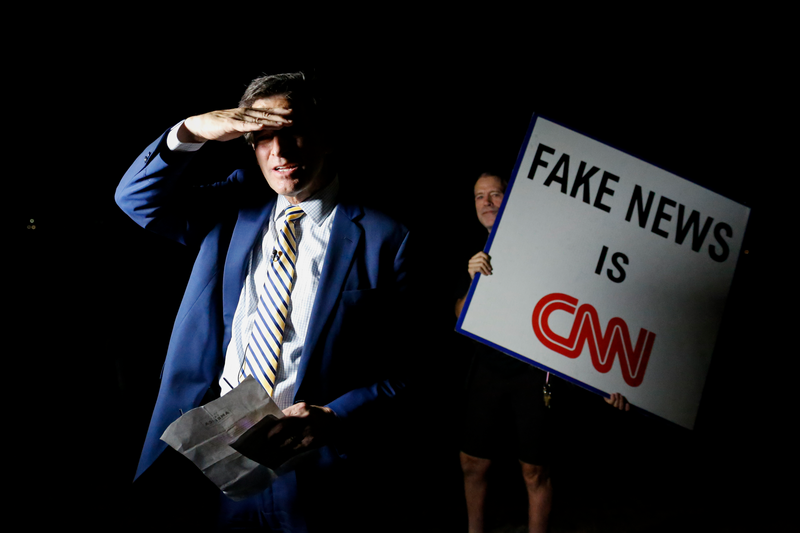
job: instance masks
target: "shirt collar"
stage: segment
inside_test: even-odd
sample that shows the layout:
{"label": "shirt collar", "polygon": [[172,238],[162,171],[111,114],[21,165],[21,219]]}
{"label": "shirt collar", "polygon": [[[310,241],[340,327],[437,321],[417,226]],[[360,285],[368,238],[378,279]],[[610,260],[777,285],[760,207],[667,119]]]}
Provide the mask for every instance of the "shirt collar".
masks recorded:
{"label": "shirt collar", "polygon": [[[336,206],[339,186],[338,177],[337,175],[330,183],[307,199],[299,204],[306,216],[317,225],[321,225],[327,218]],[[279,195],[276,204],[274,215],[275,222],[287,207],[291,205],[285,196]]]}

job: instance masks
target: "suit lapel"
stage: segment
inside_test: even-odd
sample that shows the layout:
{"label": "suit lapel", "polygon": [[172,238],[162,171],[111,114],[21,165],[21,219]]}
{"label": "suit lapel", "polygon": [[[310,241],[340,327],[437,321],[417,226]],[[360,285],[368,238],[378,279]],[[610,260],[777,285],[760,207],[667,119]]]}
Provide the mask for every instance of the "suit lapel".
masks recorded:
{"label": "suit lapel", "polygon": [[324,328],[340,296],[363,231],[354,221],[363,214],[360,207],[343,204],[339,204],[334,220],[314,304],[304,345],[303,352],[295,386],[295,396],[302,381],[311,358],[315,352]]}

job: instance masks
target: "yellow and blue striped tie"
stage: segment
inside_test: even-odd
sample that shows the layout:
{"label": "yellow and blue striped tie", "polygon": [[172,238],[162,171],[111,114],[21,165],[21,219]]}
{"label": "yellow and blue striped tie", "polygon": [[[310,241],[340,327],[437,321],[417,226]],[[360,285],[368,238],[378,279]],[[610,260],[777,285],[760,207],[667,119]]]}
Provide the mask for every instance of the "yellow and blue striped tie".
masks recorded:
{"label": "yellow and blue striped tie", "polygon": [[264,285],[264,294],[260,297],[250,339],[245,354],[245,363],[239,379],[243,379],[247,375],[253,375],[261,384],[271,397],[276,383],[281,350],[290,304],[291,293],[295,280],[295,267],[297,255],[297,241],[293,223],[305,214],[300,207],[290,205],[276,223],[278,231],[272,258],[267,267],[267,279]]}

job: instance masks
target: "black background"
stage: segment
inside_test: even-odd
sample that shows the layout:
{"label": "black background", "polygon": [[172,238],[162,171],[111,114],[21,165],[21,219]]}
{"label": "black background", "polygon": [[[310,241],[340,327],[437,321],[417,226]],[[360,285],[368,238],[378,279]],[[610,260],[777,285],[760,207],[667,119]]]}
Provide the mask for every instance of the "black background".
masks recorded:
{"label": "black background", "polygon": [[[561,517],[601,502],[658,522],[658,517],[691,516],[690,522],[719,521],[730,527],[773,517],[783,504],[773,485],[785,468],[780,368],[773,363],[787,357],[778,340],[783,323],[772,300],[784,290],[783,225],[777,222],[775,197],[786,191],[777,153],[786,110],[782,96],[788,66],[778,17],[638,12],[635,21],[612,14],[587,14],[576,24],[575,13],[523,15],[493,11],[468,25],[457,12],[437,18],[420,12],[352,13],[348,23],[305,21],[275,13],[213,11],[182,18],[131,7],[117,14],[29,13],[19,24],[25,31],[7,43],[7,180],[6,213],[11,213],[13,318],[9,328],[9,344],[11,403],[33,399],[8,422],[27,474],[14,476],[23,503],[38,511],[45,497],[62,523],[103,521],[126,498],[158,387],[158,378],[172,324],[193,259],[190,251],[138,228],[113,203],[114,188],[127,168],[149,142],[185,116],[234,106],[247,83],[258,74],[306,69],[325,82],[337,122],[339,174],[368,202],[390,212],[426,238],[423,247],[440,255],[430,260],[429,279],[443,290],[431,296],[430,330],[450,330],[451,273],[465,262],[464,250],[479,231],[471,198],[471,183],[487,167],[511,169],[534,111],[753,208],[695,431],[685,432],[637,413],[608,424],[621,432],[612,435],[595,419],[568,448],[577,467],[565,469],[561,507]],[[399,484],[428,491],[439,522],[463,530],[449,420],[458,412],[454,382],[431,395],[427,409],[409,416],[411,427],[436,437],[433,452],[411,451],[416,476]],[[233,167],[249,153],[240,143],[211,147],[208,162]],[[423,346],[419,355],[434,360],[436,372],[462,372],[459,359],[435,346]]]}

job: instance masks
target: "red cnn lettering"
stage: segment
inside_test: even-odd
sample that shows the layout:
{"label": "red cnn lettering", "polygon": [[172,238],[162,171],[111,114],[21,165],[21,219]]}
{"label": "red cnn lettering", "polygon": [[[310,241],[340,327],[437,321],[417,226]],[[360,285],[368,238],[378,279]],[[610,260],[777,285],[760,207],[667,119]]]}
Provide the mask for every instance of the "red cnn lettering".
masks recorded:
{"label": "red cnn lettering", "polygon": [[[624,381],[631,387],[638,387],[643,380],[656,334],[641,328],[634,348],[632,344],[627,325],[620,317],[610,319],[604,335],[595,308],[589,304],[583,304],[579,308],[577,299],[565,294],[553,293],[542,298],[534,308],[532,319],[533,329],[540,342],[551,350],[570,358],[577,358],[583,349],[584,343],[588,345],[593,365],[598,372],[607,373],[612,367],[615,356],[619,355],[620,364]],[[568,338],[563,337],[552,331],[549,325],[550,314],[556,311],[563,311],[576,316]]]}

